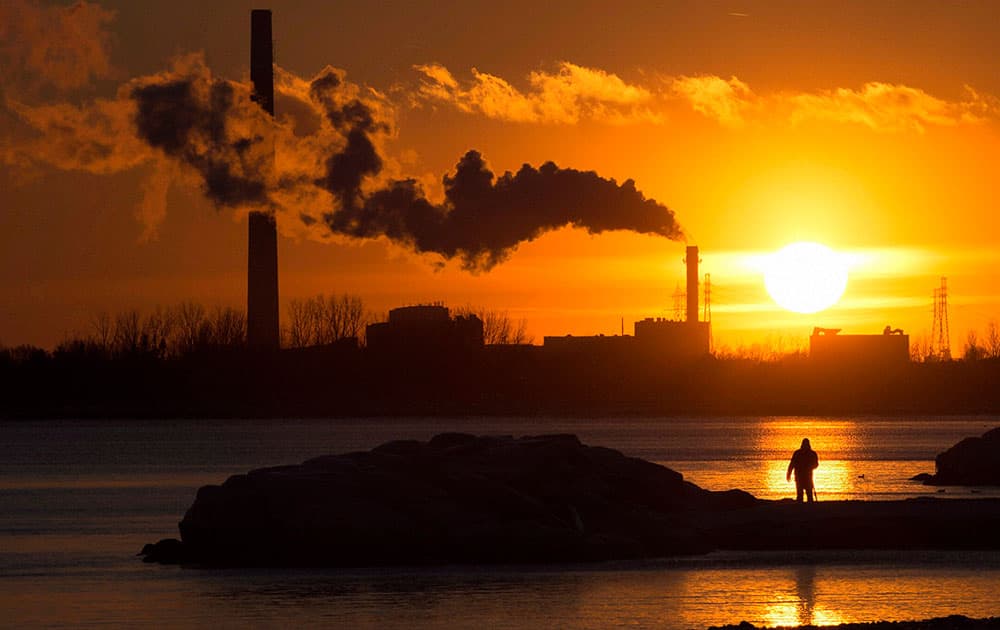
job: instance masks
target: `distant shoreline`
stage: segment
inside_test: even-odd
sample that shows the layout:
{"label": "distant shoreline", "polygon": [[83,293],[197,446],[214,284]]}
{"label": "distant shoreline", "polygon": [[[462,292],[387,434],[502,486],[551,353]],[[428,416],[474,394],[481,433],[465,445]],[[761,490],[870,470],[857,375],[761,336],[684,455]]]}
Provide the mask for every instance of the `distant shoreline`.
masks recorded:
{"label": "distant shoreline", "polygon": [[261,354],[231,349],[164,359],[143,355],[115,357],[40,354],[17,361],[0,361],[0,418],[271,418],[527,416],[536,417],[794,416],[875,415],[885,417],[1000,414],[1000,360],[864,366],[842,369],[800,357],[773,363],[709,358],[684,364],[661,359],[614,356],[553,357],[515,350],[423,355],[365,353],[353,348],[333,347]]}
{"label": "distant shoreline", "polygon": [[826,630],[834,629],[845,630],[980,630],[1000,628],[1000,617],[995,617],[974,619],[959,615],[912,621],[884,621],[849,623],[825,626],[808,625],[796,626],[757,626],[744,621],[738,624],[719,626],[711,626],[708,630],[762,630],[766,628],[770,630],[818,630],[822,628]]}

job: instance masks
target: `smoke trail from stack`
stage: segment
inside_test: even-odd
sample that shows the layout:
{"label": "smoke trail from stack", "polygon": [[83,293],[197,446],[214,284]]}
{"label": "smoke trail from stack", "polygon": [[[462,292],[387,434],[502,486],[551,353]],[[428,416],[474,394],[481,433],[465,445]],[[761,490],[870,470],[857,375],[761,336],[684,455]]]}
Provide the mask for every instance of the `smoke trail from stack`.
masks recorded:
{"label": "smoke trail from stack", "polygon": [[[488,270],[505,259],[520,244],[567,225],[595,233],[620,229],[678,239],[683,236],[672,210],[640,193],[631,179],[621,184],[591,172],[560,168],[550,161],[537,168],[528,165],[496,177],[478,151],[469,151],[459,161],[454,172],[443,176],[445,200],[437,204],[428,199],[417,180],[382,178],[384,159],[378,147],[392,125],[380,117],[384,109],[353,95],[357,89],[345,84],[342,73],[329,69],[309,83],[307,90],[285,89],[285,97],[322,114],[307,138],[290,139],[279,132],[278,153],[287,170],[270,177],[267,171],[269,143],[264,133],[232,134],[230,127],[246,130],[255,129],[240,118],[250,114],[236,102],[231,84],[216,82],[199,90],[184,82],[146,85],[131,92],[138,106],[137,129],[143,140],[201,175],[205,193],[218,207],[256,205],[280,208],[309,228],[356,238],[386,237],[421,252],[459,260],[464,268],[474,271]],[[288,164],[318,164],[318,172],[288,170]],[[323,138],[329,143],[306,143]],[[267,121],[256,120],[267,128]]]}
{"label": "smoke trail from stack", "polygon": [[[150,174],[142,189],[149,195],[165,195],[169,186],[194,181],[218,208],[273,213],[283,234],[305,236],[321,240],[387,238],[419,252],[456,260],[469,271],[486,271],[507,258],[519,244],[568,225],[595,233],[621,229],[679,240],[683,235],[671,209],[643,195],[630,179],[620,184],[591,172],[560,168],[551,162],[496,176],[478,151],[469,151],[443,179],[444,199],[432,201],[416,179],[406,178],[385,147],[395,128],[394,104],[383,94],[348,81],[344,71],[328,67],[309,81],[275,66],[275,119],[251,99],[251,85],[214,76],[199,54],[176,58],[170,68],[158,74],[134,78],[120,87],[115,97],[94,99],[79,106],[67,103],[32,105],[7,99],[6,106],[35,137],[0,146],[0,161],[23,168],[41,164],[105,175],[144,166]],[[142,207],[165,208],[164,201],[146,198]],[[148,211],[155,221],[163,210]]]}
{"label": "smoke trail from stack", "polygon": [[508,172],[496,179],[478,152],[470,150],[458,163],[455,173],[444,177],[445,203],[431,204],[413,180],[395,181],[368,196],[355,205],[346,205],[328,217],[328,224],[333,231],[359,237],[385,236],[410,244],[416,251],[437,253],[447,258],[458,258],[467,270],[487,270],[504,260],[520,243],[532,240],[551,230],[570,226],[597,233],[613,230],[627,230],[675,239],[682,236],[671,210],[639,193],[631,179],[620,185],[593,173],[561,168],[549,161],[537,169],[525,164],[516,174]]}

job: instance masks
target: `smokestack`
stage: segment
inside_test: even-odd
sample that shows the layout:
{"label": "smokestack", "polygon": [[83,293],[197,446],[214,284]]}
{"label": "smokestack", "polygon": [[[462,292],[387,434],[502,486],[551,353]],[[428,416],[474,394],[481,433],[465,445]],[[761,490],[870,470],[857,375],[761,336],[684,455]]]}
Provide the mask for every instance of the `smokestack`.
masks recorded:
{"label": "smokestack", "polygon": [[[279,319],[276,221],[273,212],[254,211],[249,214],[248,237],[247,330],[248,346],[255,349],[276,350],[279,346]],[[270,10],[257,9],[251,11],[251,79],[253,87],[253,98],[269,115],[274,116],[272,23]]]}
{"label": "smokestack", "polygon": [[699,251],[697,246],[688,246],[686,250],[687,280],[686,294],[687,300],[686,317],[686,321],[690,323],[698,323],[698,317],[699,302],[698,293],[698,279]]}

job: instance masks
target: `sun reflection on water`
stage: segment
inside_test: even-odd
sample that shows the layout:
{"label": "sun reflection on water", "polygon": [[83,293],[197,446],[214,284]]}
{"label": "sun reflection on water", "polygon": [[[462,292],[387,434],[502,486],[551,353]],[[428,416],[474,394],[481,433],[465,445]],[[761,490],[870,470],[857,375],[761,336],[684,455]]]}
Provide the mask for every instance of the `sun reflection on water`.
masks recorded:
{"label": "sun reflection on water", "polygon": [[779,455],[787,453],[787,458],[800,446],[803,438],[809,438],[813,448],[819,452],[822,461],[824,453],[831,459],[840,459],[845,454],[857,451],[865,433],[865,427],[855,420],[845,419],[830,420],[801,418],[803,419],[788,419],[781,422],[764,425],[757,433],[755,447],[757,451],[763,454],[771,453]]}
{"label": "sun reflection on water", "polygon": [[788,602],[779,602],[769,605],[764,617],[765,625],[769,627],[780,627],[813,625],[817,626],[838,625],[847,622],[835,611],[822,608],[812,608],[801,602],[790,601]]}
{"label": "sun reflection on water", "polygon": [[758,433],[756,448],[758,452],[769,454],[773,457],[768,460],[766,487],[768,494],[794,496],[795,492],[794,475],[791,480],[786,480],[788,465],[793,452],[800,447],[803,438],[809,438],[813,448],[819,454],[819,466],[814,472],[814,484],[818,499],[838,497],[853,492],[858,484],[864,477],[856,461],[840,459],[844,454],[856,449],[861,429],[854,420],[843,420],[803,419],[797,422],[786,422]]}
{"label": "sun reflection on water", "polygon": [[[814,486],[816,490],[816,496],[818,500],[838,498],[854,491],[859,479],[856,462],[840,460],[829,461],[821,458],[819,467],[814,472]],[[767,481],[767,491],[774,495],[781,495],[794,496],[795,492],[794,475],[790,481],[786,481],[787,461],[773,460],[768,462]]]}
{"label": "sun reflection on water", "polygon": [[816,567],[811,565],[797,567],[794,572],[795,593],[776,593],[776,600],[768,603],[763,615],[763,619],[767,626],[828,625],[837,625],[848,621],[836,611],[817,603],[816,590]]}

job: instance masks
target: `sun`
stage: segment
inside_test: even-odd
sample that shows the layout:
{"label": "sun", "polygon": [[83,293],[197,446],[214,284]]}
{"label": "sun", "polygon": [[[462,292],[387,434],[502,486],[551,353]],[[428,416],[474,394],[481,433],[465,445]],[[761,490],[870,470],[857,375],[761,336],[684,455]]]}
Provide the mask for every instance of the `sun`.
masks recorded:
{"label": "sun", "polygon": [[767,292],[778,305],[790,311],[807,314],[822,311],[837,303],[845,291],[848,281],[848,267],[845,257],[818,243],[810,242],[796,242],[767,257],[764,267],[764,281]]}

